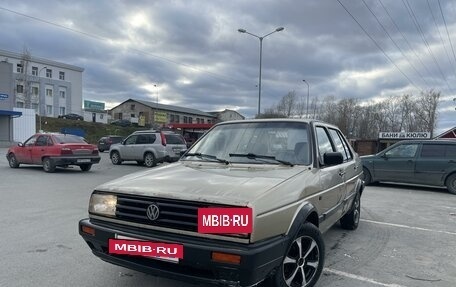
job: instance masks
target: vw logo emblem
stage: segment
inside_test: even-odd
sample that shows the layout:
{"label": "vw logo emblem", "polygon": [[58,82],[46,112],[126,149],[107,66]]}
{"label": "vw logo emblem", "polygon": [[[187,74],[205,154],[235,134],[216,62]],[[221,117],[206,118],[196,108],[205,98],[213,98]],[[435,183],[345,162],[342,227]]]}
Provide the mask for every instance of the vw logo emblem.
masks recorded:
{"label": "vw logo emblem", "polygon": [[147,217],[152,221],[156,220],[159,216],[160,211],[158,206],[156,204],[152,204],[148,206],[146,212]]}

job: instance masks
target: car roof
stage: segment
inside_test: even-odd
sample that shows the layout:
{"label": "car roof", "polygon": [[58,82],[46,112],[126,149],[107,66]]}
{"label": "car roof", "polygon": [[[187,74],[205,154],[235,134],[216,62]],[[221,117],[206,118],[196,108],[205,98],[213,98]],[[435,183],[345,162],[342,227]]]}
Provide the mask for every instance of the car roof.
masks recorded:
{"label": "car roof", "polygon": [[452,139],[428,139],[424,140],[401,140],[400,143],[423,143],[440,144],[456,144],[456,140]]}

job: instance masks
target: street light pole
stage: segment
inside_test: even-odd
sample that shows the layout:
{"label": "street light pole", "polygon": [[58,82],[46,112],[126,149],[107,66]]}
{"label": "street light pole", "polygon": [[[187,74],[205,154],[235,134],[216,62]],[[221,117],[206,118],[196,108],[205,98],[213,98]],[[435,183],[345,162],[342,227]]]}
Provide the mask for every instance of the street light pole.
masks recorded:
{"label": "street light pole", "polygon": [[261,37],[252,33],[249,32],[244,29],[238,29],[238,32],[248,34],[257,38],[260,40],[260,44],[259,61],[260,61],[259,66],[259,83],[258,87],[259,89],[258,94],[259,92],[258,101],[258,116],[260,115],[261,109],[261,91],[262,71],[262,49],[263,39],[272,34],[276,32],[279,32],[284,30],[284,28],[282,27],[278,27],[273,31]]}
{"label": "street light pole", "polygon": [[306,111],[306,118],[309,118],[309,97],[310,87],[308,82],[304,79],[303,78],[303,82],[307,84],[308,89],[307,90],[307,96]]}
{"label": "street light pole", "polygon": [[47,68],[47,66],[46,66],[42,68],[41,68],[38,73],[38,77],[40,82],[40,87],[38,97],[38,107],[39,123],[39,131],[43,130],[42,129],[41,122],[41,97],[40,99],[41,93],[41,79],[40,74],[42,70]]}

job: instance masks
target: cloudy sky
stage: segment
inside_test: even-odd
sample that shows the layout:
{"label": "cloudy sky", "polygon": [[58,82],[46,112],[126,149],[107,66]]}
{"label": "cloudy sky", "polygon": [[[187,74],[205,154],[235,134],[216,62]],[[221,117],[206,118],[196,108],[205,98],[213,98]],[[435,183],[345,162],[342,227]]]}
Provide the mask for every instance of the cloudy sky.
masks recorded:
{"label": "cloudy sky", "polygon": [[248,117],[256,115],[258,99],[259,40],[251,35],[238,33],[239,27],[259,36],[267,35],[278,27],[285,27],[283,31],[270,35],[263,40],[262,108],[270,107],[291,90],[299,96],[307,97],[307,87],[302,79],[310,84],[310,98],[333,95],[337,98],[355,97],[364,100],[377,100],[390,95],[415,94],[431,89],[442,92],[437,132],[456,126],[456,49],[456,0],[287,0],[175,1],[117,1],[113,0],[83,1],[66,0],[30,1],[2,0],[0,4],[0,49],[19,52],[26,46],[32,55],[83,67],[83,98],[93,100],[104,101],[111,107],[129,98],[155,101],[158,95],[159,103],[180,105],[210,111],[228,108],[237,110]]}

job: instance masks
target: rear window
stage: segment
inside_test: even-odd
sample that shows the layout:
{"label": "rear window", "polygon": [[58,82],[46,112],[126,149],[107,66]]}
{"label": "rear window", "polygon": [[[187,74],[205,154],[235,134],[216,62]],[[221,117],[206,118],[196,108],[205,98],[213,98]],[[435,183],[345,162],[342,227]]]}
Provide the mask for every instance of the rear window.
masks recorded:
{"label": "rear window", "polygon": [[86,143],[86,141],[81,137],[73,135],[65,134],[67,135],[54,135],[54,140],[55,138],[56,143]]}
{"label": "rear window", "polygon": [[166,142],[168,144],[186,144],[184,139],[181,135],[169,134],[165,134]]}
{"label": "rear window", "polygon": [[422,147],[421,153],[421,157],[426,158],[443,158],[445,153],[445,147],[444,145],[434,144],[424,144]]}

